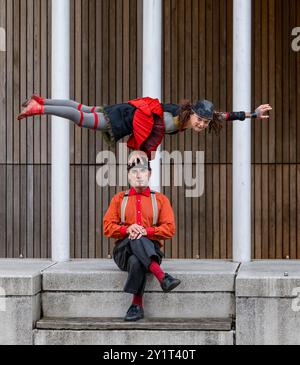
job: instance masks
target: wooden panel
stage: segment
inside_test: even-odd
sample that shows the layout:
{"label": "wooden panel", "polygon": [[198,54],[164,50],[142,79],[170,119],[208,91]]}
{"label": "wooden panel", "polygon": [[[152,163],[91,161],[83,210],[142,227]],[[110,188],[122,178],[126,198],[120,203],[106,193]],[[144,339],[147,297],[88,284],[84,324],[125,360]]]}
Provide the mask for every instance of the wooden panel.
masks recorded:
{"label": "wooden panel", "polygon": [[7,167],[4,165],[0,165],[0,181],[2,182],[0,186],[0,202],[1,200],[0,209],[0,223],[1,227],[0,232],[0,257],[7,257],[7,244],[6,246],[7,238],[6,225],[7,203],[7,181],[6,177],[7,171]]}
{"label": "wooden panel", "polygon": [[276,166],[273,164],[268,167],[269,171],[269,176],[268,183],[269,181],[268,190],[268,197],[269,205],[268,209],[269,223],[269,253],[268,258],[271,259],[275,259],[276,255],[276,244],[275,246],[276,240]]}
{"label": "wooden panel", "polygon": [[282,202],[283,198],[282,193],[283,182],[282,173],[282,165],[276,165],[276,258],[279,259],[283,257],[283,209]]}
{"label": "wooden panel", "polygon": [[[30,97],[34,90],[34,41],[33,37],[34,31],[34,0],[28,0],[27,3],[27,51],[27,68],[26,72],[27,80],[27,97]],[[34,163],[34,124],[32,118],[24,120],[21,122],[26,124],[27,134],[27,163],[32,164]]]}
{"label": "wooden panel", "polygon": [[13,182],[13,166],[11,165],[7,165],[7,173],[6,178],[7,176],[6,185],[6,199],[7,203],[6,218],[6,258],[10,258],[14,257],[13,248],[14,250],[14,233],[13,224],[14,220],[13,213],[13,199],[14,195]]}
{"label": "wooden panel", "polygon": [[289,258],[290,248],[290,203],[289,198],[290,192],[289,175],[289,171],[290,167],[287,165],[283,165],[283,176],[282,189],[283,193],[282,200],[283,222],[282,221],[283,227],[283,257],[285,258]]}
{"label": "wooden panel", "polygon": [[35,165],[33,171],[33,181],[34,187],[33,192],[34,190],[33,199],[33,217],[34,221],[33,230],[33,240],[34,238],[33,247],[33,251],[34,257],[40,258],[41,256],[41,200],[41,166],[39,165]]}
{"label": "wooden panel", "polygon": [[[27,187],[26,183],[27,177],[27,167],[26,165],[22,165],[18,168],[20,168],[20,213],[19,211],[20,219],[20,254],[21,254],[25,257],[27,257],[27,247],[28,247],[26,238],[27,220],[27,211],[26,207],[27,193]],[[40,238],[39,241],[41,241]]]}
{"label": "wooden panel", "polygon": [[[275,79],[276,87],[276,100],[275,104],[276,116],[276,163],[282,163],[283,159],[283,154],[282,135],[283,137],[282,128],[282,124],[283,114],[282,107],[283,109],[282,96],[282,78],[283,73],[282,62],[282,52],[278,51],[276,54],[276,75]],[[275,36],[276,42],[276,50],[281,50],[282,48],[282,1],[280,0],[275,1],[276,7],[275,14],[276,18],[275,22],[276,22]]]}
{"label": "wooden panel", "polygon": [[13,58],[13,12],[13,1],[6,2],[7,19],[6,24],[7,24],[6,35],[7,39],[6,50],[7,65],[6,63],[7,70],[6,79],[7,86],[6,90],[7,100],[7,105],[6,142],[6,163],[13,163],[13,128],[14,124],[13,111]]}
{"label": "wooden panel", "polygon": [[[40,93],[40,82],[41,78],[40,69],[40,63],[41,59],[40,52],[41,54],[40,47],[41,43],[40,34],[40,26],[41,22],[40,15],[40,10],[41,0],[34,0],[33,13],[34,24],[33,33],[33,40],[34,44],[33,51],[33,56],[34,78],[33,76],[34,90],[33,88],[34,93]],[[37,116],[32,118],[33,127],[34,131],[34,163],[39,164],[41,163],[41,143],[40,139],[41,125],[41,116]]]}
{"label": "wooden panel", "polygon": [[[27,45],[26,43],[27,39],[26,29],[27,15],[26,9],[27,7],[27,3],[21,0],[20,5],[20,30],[21,28],[20,37],[20,100],[26,100],[27,94],[27,88],[26,81],[27,83],[26,76],[27,78],[26,61],[27,55],[26,51]],[[20,123],[20,163],[26,164],[27,150],[26,152],[27,146],[26,129],[26,123]],[[18,123],[15,119],[14,123]]]}
{"label": "wooden panel", "polygon": [[[253,28],[254,36],[252,42],[253,46],[255,45],[253,52],[253,69],[252,67],[253,73],[252,74],[254,94],[252,96],[252,103],[255,105],[259,105],[262,98],[261,92],[262,88],[262,45],[261,28],[262,18],[261,9],[261,0],[254,0],[253,3],[254,12],[253,17]],[[262,128],[261,123],[252,122],[252,145],[256,144],[255,147],[252,151],[252,161],[255,163],[260,163],[262,160],[262,134]]]}
{"label": "wooden panel", "polygon": [[[6,163],[6,72],[7,74],[6,67],[6,53],[3,48],[0,52],[0,163]],[[0,9],[2,9],[0,12],[0,27],[7,31],[6,22],[6,0],[0,0]]]}
{"label": "wooden panel", "polygon": [[256,165],[254,169],[254,225],[255,253],[255,257],[259,259],[263,258],[262,257],[262,218],[261,220],[262,209],[261,200],[262,202],[261,181],[261,165]]}
{"label": "wooden panel", "polygon": [[297,192],[296,188],[297,184],[297,178],[296,165],[292,164],[294,165],[290,165],[289,178],[289,185],[290,190],[289,199],[289,208],[290,222],[289,231],[290,239],[289,252],[289,256],[292,260],[297,258],[297,199],[294,198],[297,196]]}
{"label": "wooden panel", "polygon": [[269,61],[268,66],[269,76],[268,80],[269,84],[269,98],[268,102],[269,102],[273,109],[270,113],[270,119],[268,120],[269,132],[269,141],[268,145],[269,149],[269,163],[274,163],[276,159],[276,127],[275,120],[274,116],[276,115],[276,88],[275,84],[276,80],[276,49],[275,26],[275,1],[271,0],[273,1],[269,1],[269,6],[268,19],[269,25],[268,29],[269,55]]}
{"label": "wooden panel", "polygon": [[27,203],[26,201],[27,217],[26,221],[27,227],[27,257],[35,257],[34,254],[34,249],[33,245],[34,241],[34,212],[33,208],[34,204],[34,166],[32,165],[28,165],[27,174],[27,179],[26,183],[27,187]]}
{"label": "wooden panel", "polygon": [[40,182],[41,188],[40,186],[41,198],[41,207],[40,216],[41,226],[40,230],[41,252],[41,258],[47,258],[48,256],[47,247],[48,225],[51,223],[48,219],[48,200],[47,193],[49,189],[48,180],[48,171],[52,168],[48,165],[42,165],[41,168],[41,178]]}
{"label": "wooden panel", "polygon": [[262,259],[268,259],[269,257],[269,203],[269,181],[268,183],[269,175],[269,166],[264,164],[261,167],[261,255]]}

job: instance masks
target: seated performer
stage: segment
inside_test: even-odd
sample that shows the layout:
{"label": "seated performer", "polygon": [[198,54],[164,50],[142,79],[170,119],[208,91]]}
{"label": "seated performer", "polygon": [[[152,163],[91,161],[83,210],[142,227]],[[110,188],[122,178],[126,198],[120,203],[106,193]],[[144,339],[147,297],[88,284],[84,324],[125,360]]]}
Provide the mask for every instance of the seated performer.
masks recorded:
{"label": "seated performer", "polygon": [[124,319],[126,321],[136,321],[144,317],[143,304],[143,295],[146,282],[146,273],[149,272],[153,273],[160,283],[161,287],[164,292],[169,292],[179,285],[181,281],[163,272],[160,266],[162,260],[163,254],[160,249],[163,245],[162,240],[170,239],[175,233],[175,227],[173,210],[167,197],[160,193],[151,191],[148,185],[151,174],[150,163],[145,153],[140,151],[135,151],[129,156],[128,169],[128,177],[131,188],[129,191],[119,193],[113,197],[103,221],[103,227],[105,236],[118,239],[115,244],[113,255],[114,260],[118,267],[123,271],[128,271],[128,277],[124,289],[125,292],[133,294],[133,300]]}
{"label": "seated performer", "polygon": [[130,136],[127,144],[129,149],[146,151],[149,159],[154,158],[158,146],[160,145],[165,134],[175,134],[191,128],[198,133],[209,127],[209,132],[213,131],[218,135],[222,127],[227,121],[236,120],[245,120],[245,118],[255,118],[264,119],[270,117],[264,114],[272,109],[269,104],[265,104],[258,107],[254,113],[244,112],[216,112],[212,103],[206,100],[200,100],[195,105],[187,101],[180,105],[174,104],[161,104],[159,100],[148,97],[132,100],[127,103],[105,106],[91,107],[83,105],[71,100],[60,100],[46,99],[37,95],[32,95],[32,98],[23,103],[24,109],[17,119],[21,119],[36,115],[53,115],[71,120],[81,127],[102,131],[105,138],[109,143],[115,143],[126,136]]}

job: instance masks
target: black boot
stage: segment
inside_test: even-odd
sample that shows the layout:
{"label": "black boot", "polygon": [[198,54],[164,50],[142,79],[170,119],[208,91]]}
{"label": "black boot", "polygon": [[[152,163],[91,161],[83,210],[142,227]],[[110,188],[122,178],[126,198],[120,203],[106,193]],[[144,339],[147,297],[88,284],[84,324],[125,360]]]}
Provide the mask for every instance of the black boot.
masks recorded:
{"label": "black boot", "polygon": [[124,319],[124,321],[137,321],[144,318],[144,311],[142,307],[138,305],[132,304],[129,308],[126,315]]}
{"label": "black boot", "polygon": [[164,292],[168,292],[172,290],[178,286],[181,282],[179,279],[174,278],[170,275],[167,273],[166,273],[161,283],[161,288],[162,288]]}

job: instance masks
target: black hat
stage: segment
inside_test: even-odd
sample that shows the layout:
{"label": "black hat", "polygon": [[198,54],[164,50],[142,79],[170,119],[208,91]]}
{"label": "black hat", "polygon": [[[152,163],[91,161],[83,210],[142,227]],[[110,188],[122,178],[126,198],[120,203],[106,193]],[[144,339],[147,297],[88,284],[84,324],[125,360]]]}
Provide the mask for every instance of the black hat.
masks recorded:
{"label": "black hat", "polygon": [[140,157],[142,156],[138,157],[133,161],[130,163],[128,163],[127,168],[128,172],[133,168],[138,168],[149,169],[147,170],[151,171],[150,161],[144,157]]}
{"label": "black hat", "polygon": [[197,103],[192,106],[192,108],[193,112],[197,114],[200,117],[202,117],[206,119],[211,120],[213,119],[214,110],[214,106],[210,101],[206,100],[199,100]]}

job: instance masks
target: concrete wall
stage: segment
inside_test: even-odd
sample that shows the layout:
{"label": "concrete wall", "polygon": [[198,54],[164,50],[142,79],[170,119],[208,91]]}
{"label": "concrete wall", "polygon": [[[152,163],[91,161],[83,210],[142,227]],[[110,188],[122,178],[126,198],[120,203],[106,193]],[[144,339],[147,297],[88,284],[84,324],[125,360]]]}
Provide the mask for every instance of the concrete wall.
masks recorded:
{"label": "concrete wall", "polygon": [[279,260],[275,261],[256,261],[241,265],[236,281],[236,344],[241,345],[300,345],[300,276],[300,261],[288,260]]}
{"label": "concrete wall", "polygon": [[36,321],[40,319],[41,310],[42,271],[52,265],[51,261],[41,260],[19,260],[15,259],[11,260],[4,259],[0,261],[0,328],[0,345],[33,345],[33,330]]}

